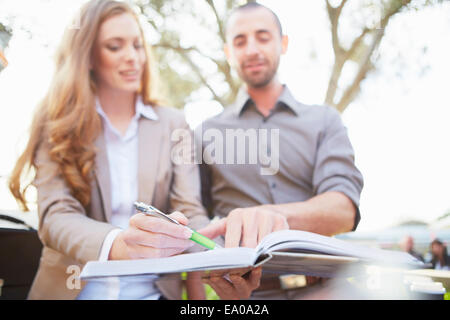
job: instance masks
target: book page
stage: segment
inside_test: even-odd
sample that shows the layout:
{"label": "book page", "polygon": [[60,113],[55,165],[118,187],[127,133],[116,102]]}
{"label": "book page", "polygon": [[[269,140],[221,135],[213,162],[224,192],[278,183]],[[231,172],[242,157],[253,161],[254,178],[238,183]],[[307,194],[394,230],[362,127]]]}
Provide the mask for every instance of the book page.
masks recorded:
{"label": "book page", "polygon": [[282,251],[327,254],[331,255],[355,257],[369,261],[382,261],[386,263],[401,264],[421,264],[418,260],[412,256],[404,252],[379,249],[360,245],[339,239],[308,232],[296,230],[282,230],[270,234],[263,239],[257,248],[257,253],[268,253],[276,251]]}
{"label": "book page", "polygon": [[95,278],[138,275],[159,274],[196,271],[203,270],[228,269],[248,267],[253,265],[257,258],[256,254],[254,249],[250,248],[238,247],[240,248],[231,248],[211,250],[196,253],[184,254],[170,257],[150,259],[127,260],[105,261],[106,262],[92,261],[88,262],[83,269],[81,275],[81,280],[86,280]]}
{"label": "book page", "polygon": [[283,274],[299,274],[313,276],[325,277],[346,276],[346,272],[341,272],[352,266],[352,272],[360,271],[355,265],[360,261],[358,258],[317,254],[282,252],[272,252],[273,258],[264,264],[264,273]]}
{"label": "book page", "polygon": [[[288,252],[298,255],[298,260],[293,256],[287,256],[280,260],[276,259],[267,263],[275,269],[279,267],[281,271],[292,271],[296,268],[302,272],[301,265],[310,263],[300,254],[316,254],[357,258],[362,261],[387,264],[418,266],[424,265],[412,256],[403,252],[378,249],[347,242],[343,240],[302,231],[294,230],[283,230],[272,233],[265,237],[255,249],[242,247],[211,250],[196,253],[184,254],[166,258],[99,262],[95,261],[88,262],[83,269],[81,276],[82,280],[94,278],[173,273],[206,270],[227,270],[250,267],[268,255],[279,252]],[[332,260],[323,265],[329,268],[332,264]],[[311,261],[309,268],[313,268],[314,261]]]}

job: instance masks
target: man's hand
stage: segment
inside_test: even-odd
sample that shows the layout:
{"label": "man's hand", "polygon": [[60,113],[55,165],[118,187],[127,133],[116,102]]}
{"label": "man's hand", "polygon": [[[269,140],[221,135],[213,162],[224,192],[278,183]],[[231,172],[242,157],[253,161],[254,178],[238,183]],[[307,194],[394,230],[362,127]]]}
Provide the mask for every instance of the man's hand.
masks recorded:
{"label": "man's hand", "polygon": [[244,276],[230,274],[229,277],[230,281],[220,276],[212,276],[212,277],[203,279],[203,282],[211,286],[212,289],[218,294],[221,299],[226,300],[248,299],[253,291],[254,290],[259,287],[263,268],[259,267],[254,269],[250,272]]}
{"label": "man's hand", "polygon": [[225,247],[236,247],[240,246],[253,248],[267,235],[272,232],[285,229],[290,229],[285,216],[272,209],[270,205],[263,205],[249,208],[239,208],[230,212],[227,218],[217,221],[198,231],[202,234],[212,239],[221,235],[225,235]]}
{"label": "man's hand", "polygon": [[[197,232],[213,239],[221,235],[225,235],[225,248],[242,246],[254,248],[267,235],[272,232],[289,228],[286,217],[272,209],[270,206],[259,206],[243,209],[239,208],[234,210],[229,213],[228,217],[213,223]],[[213,276],[203,281],[210,285],[221,298],[226,300],[237,299],[248,299],[253,291],[259,287],[262,271],[261,267],[253,269],[249,274],[244,276],[234,275],[229,276],[230,281],[220,276]]]}
{"label": "man's hand", "polygon": [[[183,252],[194,244],[190,239],[191,233],[187,228],[164,220],[159,218],[149,216],[142,213],[139,213],[132,216],[129,222],[129,228],[118,234],[114,241],[109,254],[109,260],[132,259],[151,258],[168,257]],[[187,225],[188,220],[181,212],[173,212],[170,216],[178,221],[183,225]]]}

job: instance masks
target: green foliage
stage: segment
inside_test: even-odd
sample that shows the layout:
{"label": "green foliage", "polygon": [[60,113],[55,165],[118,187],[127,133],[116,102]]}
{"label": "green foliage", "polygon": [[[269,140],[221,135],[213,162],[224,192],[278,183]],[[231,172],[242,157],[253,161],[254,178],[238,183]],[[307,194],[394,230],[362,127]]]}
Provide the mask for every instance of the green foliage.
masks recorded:
{"label": "green foliage", "polygon": [[[206,300],[220,300],[220,298],[216,293],[209,285],[205,285],[205,290]],[[188,300],[187,292],[185,287],[183,287],[182,296],[182,300]],[[186,280],[187,278],[187,274],[188,273],[185,272],[181,273],[181,278],[182,280]]]}
{"label": "green foliage", "polygon": [[157,59],[159,68],[159,76],[163,93],[162,95],[165,97],[168,105],[181,109],[183,108],[189,95],[193,92],[201,87],[201,83],[189,72],[179,72],[180,68],[176,68],[176,61],[178,65],[182,65],[183,61],[172,52],[160,49],[155,49],[155,55]]}
{"label": "green foliage", "polygon": [[220,298],[216,293],[209,285],[205,285],[206,295],[206,299],[209,300],[220,300]]}
{"label": "green foliage", "polygon": [[[205,285],[205,290],[206,300],[220,300],[220,298],[216,293],[209,285]],[[182,296],[182,300],[188,300],[188,298],[187,293],[185,288],[183,288]]]}
{"label": "green foliage", "polygon": [[441,216],[437,218],[438,221],[446,219],[448,217],[450,217],[450,211],[449,211],[445,213]]}

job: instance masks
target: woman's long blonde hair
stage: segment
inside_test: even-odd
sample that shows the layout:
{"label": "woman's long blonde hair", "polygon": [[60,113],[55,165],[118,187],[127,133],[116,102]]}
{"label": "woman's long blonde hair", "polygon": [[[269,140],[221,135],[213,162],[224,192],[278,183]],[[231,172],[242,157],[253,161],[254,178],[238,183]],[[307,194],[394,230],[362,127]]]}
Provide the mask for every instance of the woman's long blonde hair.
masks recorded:
{"label": "woman's long blonde hair", "polygon": [[[9,182],[9,188],[18,203],[23,210],[28,210],[25,192],[33,181],[25,178],[35,166],[35,160],[36,152],[41,142],[46,140],[50,147],[49,154],[50,159],[58,164],[61,173],[73,195],[85,207],[89,204],[91,195],[90,183],[95,162],[96,151],[94,145],[95,140],[101,132],[101,121],[95,109],[95,102],[96,84],[93,75],[90,70],[90,64],[93,54],[94,46],[101,24],[107,19],[115,15],[126,13],[131,13],[139,24],[138,18],[134,11],[126,4],[122,2],[106,0],[92,0],[83,6],[77,16],[78,26],[66,29],[61,43],[56,53],[55,70],[48,92],[37,108],[31,125],[30,136],[27,146],[14,167]],[[155,95],[157,82],[150,48],[144,40],[146,58],[140,93],[142,99],[145,104],[157,105],[160,101]],[[141,33],[144,39],[142,28]]]}

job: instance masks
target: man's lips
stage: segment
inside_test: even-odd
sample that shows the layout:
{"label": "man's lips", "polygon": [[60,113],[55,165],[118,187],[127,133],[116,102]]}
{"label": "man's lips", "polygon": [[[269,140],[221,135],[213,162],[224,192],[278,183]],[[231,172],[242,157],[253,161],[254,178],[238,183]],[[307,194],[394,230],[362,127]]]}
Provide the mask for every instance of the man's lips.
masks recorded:
{"label": "man's lips", "polygon": [[250,71],[250,72],[254,71],[258,71],[264,67],[265,65],[265,63],[263,62],[251,62],[253,63],[248,63],[244,64],[244,69]]}

